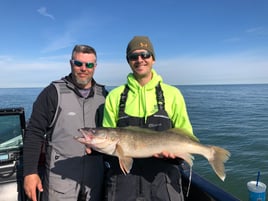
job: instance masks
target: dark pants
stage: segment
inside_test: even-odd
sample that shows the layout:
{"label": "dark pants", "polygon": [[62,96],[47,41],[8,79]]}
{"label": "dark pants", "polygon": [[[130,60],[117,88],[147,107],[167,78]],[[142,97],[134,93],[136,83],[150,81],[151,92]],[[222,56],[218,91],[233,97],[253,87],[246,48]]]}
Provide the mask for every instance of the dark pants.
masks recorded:
{"label": "dark pants", "polygon": [[113,159],[109,161],[110,167],[107,171],[105,183],[106,190],[105,199],[107,201],[173,201],[184,201],[182,190],[181,181],[181,177],[178,165],[173,163],[178,161],[153,158],[143,159],[135,159],[130,174],[126,175],[122,174],[122,173],[119,167],[117,158],[113,158]]}

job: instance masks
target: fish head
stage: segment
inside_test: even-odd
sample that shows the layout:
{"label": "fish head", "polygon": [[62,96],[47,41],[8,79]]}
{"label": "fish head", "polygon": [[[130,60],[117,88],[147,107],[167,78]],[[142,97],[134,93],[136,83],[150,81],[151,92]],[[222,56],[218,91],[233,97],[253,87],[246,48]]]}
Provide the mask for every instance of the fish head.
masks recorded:
{"label": "fish head", "polygon": [[86,146],[91,148],[99,152],[106,154],[113,155],[115,151],[117,143],[119,142],[119,137],[115,131],[108,128],[81,128],[79,129],[78,129],[82,134],[83,135],[79,137],[75,137],[75,139],[79,141],[81,143],[86,145]]}

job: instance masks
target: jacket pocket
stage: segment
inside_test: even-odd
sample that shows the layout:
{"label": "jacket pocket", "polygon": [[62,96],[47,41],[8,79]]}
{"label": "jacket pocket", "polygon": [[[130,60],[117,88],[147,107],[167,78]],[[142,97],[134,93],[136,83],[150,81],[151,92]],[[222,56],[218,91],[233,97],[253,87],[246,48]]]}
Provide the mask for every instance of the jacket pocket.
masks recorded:
{"label": "jacket pocket", "polygon": [[48,174],[49,188],[57,192],[61,193],[65,193],[79,187],[79,185],[78,185],[81,181],[82,177],[81,172],[82,163],[81,162],[81,157],[79,157],[67,158],[62,155],[58,153],[53,149],[52,148],[50,159],[50,167],[48,171],[49,172]]}
{"label": "jacket pocket", "polygon": [[74,181],[70,179],[66,178],[62,178],[62,176],[60,175],[55,174],[52,172],[50,173],[49,182],[49,188],[52,190],[62,194],[66,194],[67,192],[71,191],[76,188],[79,188],[79,185]]}

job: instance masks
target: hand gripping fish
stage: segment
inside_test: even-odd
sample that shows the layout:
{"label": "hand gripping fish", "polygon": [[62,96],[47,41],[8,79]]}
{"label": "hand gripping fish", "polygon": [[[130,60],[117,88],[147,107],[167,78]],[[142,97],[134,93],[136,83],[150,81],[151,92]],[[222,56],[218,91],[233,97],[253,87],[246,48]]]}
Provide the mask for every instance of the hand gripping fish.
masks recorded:
{"label": "hand gripping fish", "polygon": [[164,151],[174,154],[175,156],[184,160],[192,167],[193,163],[193,158],[192,154],[198,154],[204,156],[208,161],[219,178],[224,181],[225,177],[225,170],[224,163],[230,158],[230,153],[225,149],[215,146],[207,146],[198,142],[198,140],[181,129],[175,128],[160,132],[142,128],[134,127],[123,127],[119,128],[82,128],[78,130],[84,135],[75,137],[79,142],[99,152],[110,155],[117,156],[119,159],[120,168],[125,174],[129,173],[132,167],[133,158],[142,158],[151,157]]}

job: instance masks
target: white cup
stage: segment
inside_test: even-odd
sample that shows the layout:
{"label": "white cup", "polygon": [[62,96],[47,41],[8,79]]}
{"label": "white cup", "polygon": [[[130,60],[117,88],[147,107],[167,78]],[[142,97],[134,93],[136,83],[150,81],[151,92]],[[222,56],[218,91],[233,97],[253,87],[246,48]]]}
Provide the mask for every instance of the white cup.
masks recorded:
{"label": "white cup", "polygon": [[255,181],[251,181],[247,183],[247,187],[249,192],[249,201],[265,201],[266,199],[266,185],[264,183],[260,182],[259,181],[257,186],[256,187],[257,182]]}

